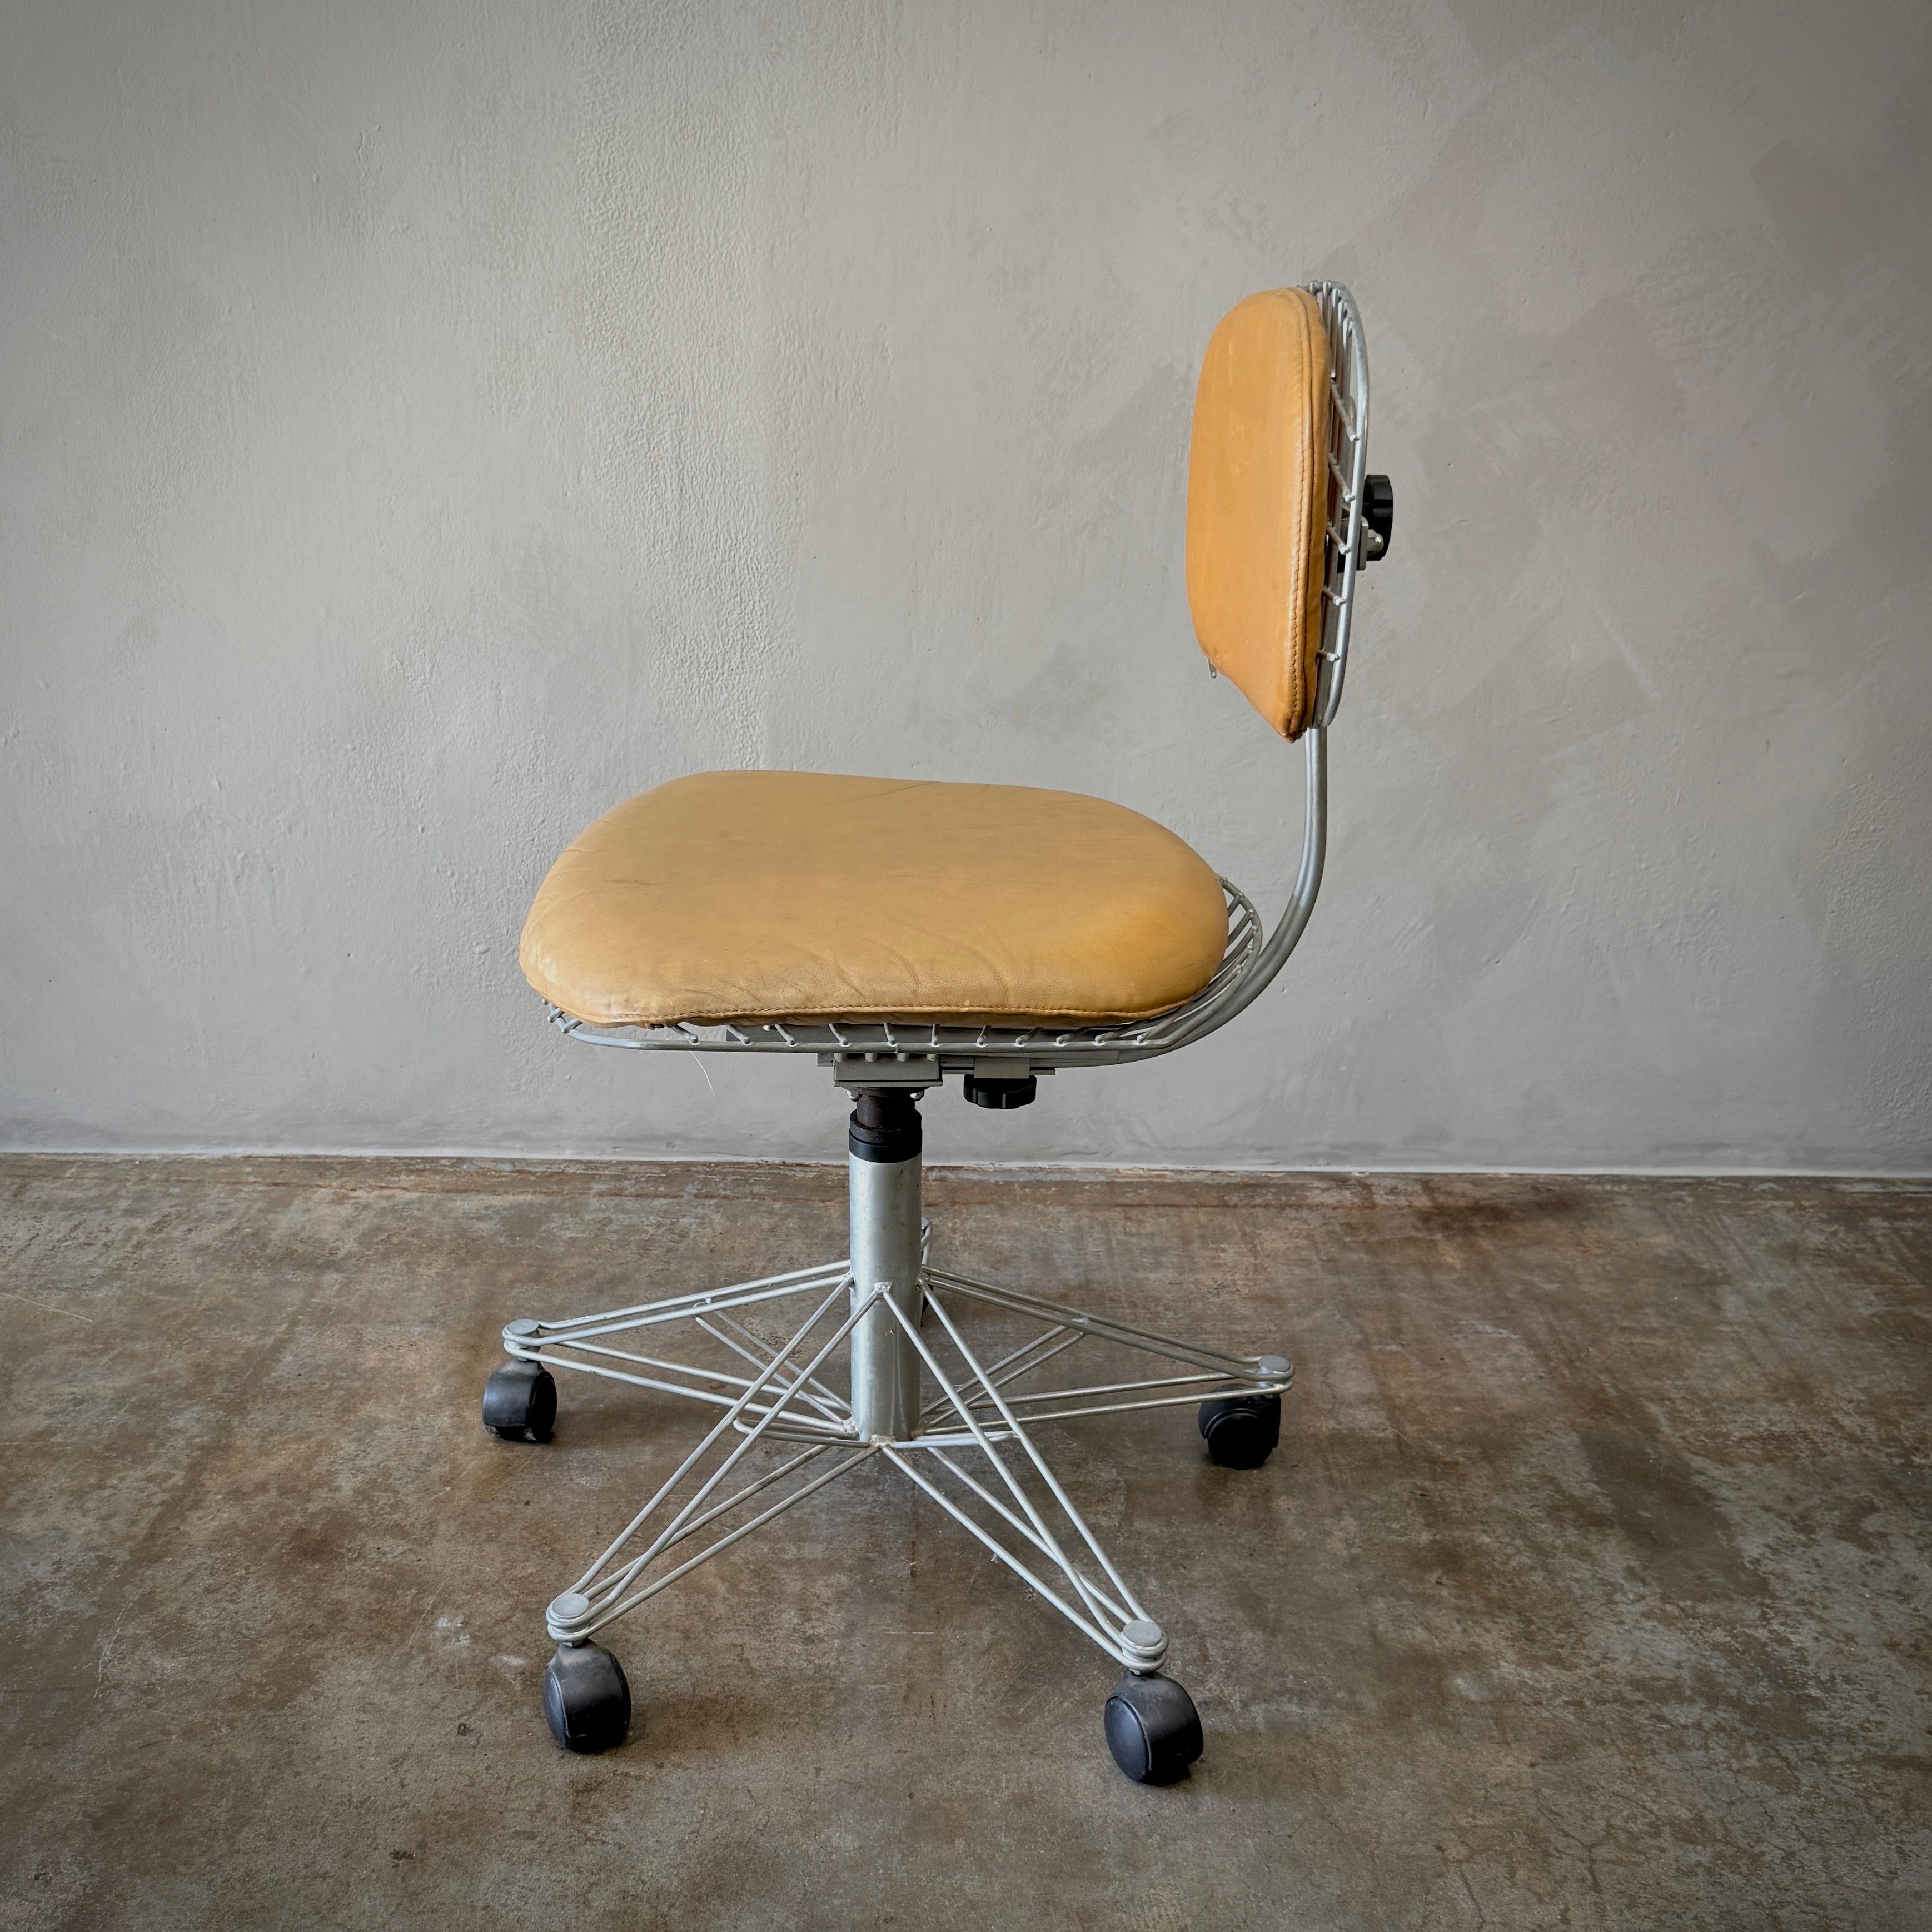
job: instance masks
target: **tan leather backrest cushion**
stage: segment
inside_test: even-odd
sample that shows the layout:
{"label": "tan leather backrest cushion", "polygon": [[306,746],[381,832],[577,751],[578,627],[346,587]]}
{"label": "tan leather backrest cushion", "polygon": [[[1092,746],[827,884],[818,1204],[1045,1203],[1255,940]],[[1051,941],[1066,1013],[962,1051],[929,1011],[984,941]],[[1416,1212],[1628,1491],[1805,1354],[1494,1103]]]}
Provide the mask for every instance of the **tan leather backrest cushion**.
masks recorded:
{"label": "tan leather backrest cushion", "polygon": [[1316,301],[1306,290],[1289,288],[1253,295],[1237,304],[1216,327],[1204,355],[1197,392],[1190,456],[1186,550],[1186,583],[1198,640],[1211,663],[1238,686],[1275,731],[1293,740],[1310,722],[1322,621],[1323,543],[1327,513],[1329,345]]}

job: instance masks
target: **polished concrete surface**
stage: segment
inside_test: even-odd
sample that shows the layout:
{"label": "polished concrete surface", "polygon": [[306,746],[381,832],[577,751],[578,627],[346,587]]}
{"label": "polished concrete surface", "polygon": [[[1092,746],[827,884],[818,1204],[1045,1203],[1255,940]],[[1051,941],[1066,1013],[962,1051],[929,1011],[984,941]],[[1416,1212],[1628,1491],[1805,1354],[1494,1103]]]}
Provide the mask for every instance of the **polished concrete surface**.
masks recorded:
{"label": "polished concrete surface", "polygon": [[476,1404],[502,1320],[707,1285],[843,1252],[838,1168],[1,1160],[0,1927],[1196,1928],[1915,1928],[1931,1926],[1932,1184],[1803,1181],[934,1174],[935,1262],[1298,1364],[1280,1451],[1258,1473],[1209,1466],[1185,1412],[1051,1432],[1068,1484],[1175,1640],[1171,1666],[1200,1704],[1208,1748],[1187,1783],[1153,1791],[1120,1778],[1100,1736],[1110,1667],[937,1510],[875,1465],[664,1594],[611,1634],[640,1700],[632,1742],[601,1760],[556,1752],[537,1711],[542,1610],[689,1439],[692,1411],[572,1377],[554,1444],[508,1445],[480,1431]]}

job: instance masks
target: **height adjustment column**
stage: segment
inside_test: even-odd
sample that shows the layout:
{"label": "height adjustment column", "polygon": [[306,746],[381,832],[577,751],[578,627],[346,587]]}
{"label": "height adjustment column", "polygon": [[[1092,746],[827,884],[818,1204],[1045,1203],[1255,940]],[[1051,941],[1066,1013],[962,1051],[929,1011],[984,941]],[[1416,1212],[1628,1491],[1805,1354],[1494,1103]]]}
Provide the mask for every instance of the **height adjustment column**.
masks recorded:
{"label": "height adjustment column", "polygon": [[[882,1285],[910,1325],[916,1325],[920,1310],[922,1136],[916,1089],[881,1088],[856,1090],[848,1136],[849,1212],[853,1301],[855,1307]],[[851,1403],[859,1439],[905,1439],[915,1433],[920,1406],[920,1360],[907,1330],[883,1307],[875,1307],[861,1318],[850,1335]]]}

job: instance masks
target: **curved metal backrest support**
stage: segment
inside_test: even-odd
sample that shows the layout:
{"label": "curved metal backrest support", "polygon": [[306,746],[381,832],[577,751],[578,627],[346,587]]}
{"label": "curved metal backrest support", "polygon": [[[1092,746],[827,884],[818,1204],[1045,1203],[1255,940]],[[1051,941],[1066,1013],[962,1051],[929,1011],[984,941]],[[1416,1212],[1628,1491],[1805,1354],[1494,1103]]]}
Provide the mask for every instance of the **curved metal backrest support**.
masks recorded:
{"label": "curved metal backrest support", "polygon": [[1300,866],[1286,909],[1266,938],[1252,902],[1225,878],[1221,882],[1229,904],[1229,938],[1220,964],[1205,987],[1180,1006],[1144,1022],[1064,1029],[1048,1021],[1028,1026],[952,1026],[926,1022],[821,1022],[609,1029],[593,1027],[551,1007],[550,1018],[570,1038],[632,1049],[765,1053],[812,1053],[848,1074],[908,1085],[988,1064],[1024,1062],[1032,1071],[1142,1060],[1178,1050],[1224,1026],[1268,988],[1300,940],[1313,910],[1324,872],[1327,826],[1327,730],[1340,703],[1351,636],[1355,583],[1361,562],[1370,395],[1366,349],[1359,316],[1349,292],[1336,283],[1310,284],[1328,332],[1330,358],[1330,503],[1324,560],[1324,620],[1313,721],[1303,736],[1306,802]]}
{"label": "curved metal backrest support", "polygon": [[[1225,994],[1197,1012],[1180,1036],[1123,1057],[1136,1059],[1151,1057],[1190,1044],[1227,1024],[1264,991],[1298,944],[1312,913],[1326,861],[1326,728],[1318,723],[1304,734],[1306,792],[1301,860],[1288,904],[1265,942]],[[1200,1005],[1201,995],[1178,1012],[1184,1014]]]}
{"label": "curved metal backrest support", "polygon": [[1356,579],[1361,564],[1369,419],[1369,378],[1364,332],[1353,298],[1339,284],[1321,282],[1311,284],[1328,329],[1330,351],[1330,506],[1325,543],[1324,598],[1327,604],[1314,722],[1322,727],[1331,723],[1340,703],[1351,635]]}

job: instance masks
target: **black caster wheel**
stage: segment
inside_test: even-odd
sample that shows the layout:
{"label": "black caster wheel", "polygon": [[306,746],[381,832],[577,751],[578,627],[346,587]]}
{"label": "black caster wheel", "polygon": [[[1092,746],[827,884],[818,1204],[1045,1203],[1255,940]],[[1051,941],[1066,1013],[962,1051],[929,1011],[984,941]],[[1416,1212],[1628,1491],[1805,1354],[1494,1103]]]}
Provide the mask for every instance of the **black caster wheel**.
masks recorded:
{"label": "black caster wheel", "polygon": [[1198,1426],[1212,1461],[1224,1468],[1247,1469],[1261,1467],[1279,1443],[1282,1400],[1279,1394],[1230,1396],[1211,1398],[1201,1404],[1198,1414]]}
{"label": "black caster wheel", "polygon": [[1129,1674],[1124,1674],[1106,1703],[1104,1721],[1107,1745],[1118,1768],[1133,1781],[1157,1785],[1171,1784],[1187,1774],[1190,1766],[1202,1754],[1203,1736],[1198,1713],[1189,1694],[1174,1679],[1156,1675]]}
{"label": "black caster wheel", "polygon": [[632,1706],[627,1679],[615,1656],[598,1644],[561,1645],[544,1670],[542,1686],[544,1712],[551,1736],[559,1747],[579,1754],[596,1754],[611,1749],[624,1742],[630,1724]]}
{"label": "black caster wheel", "polygon": [[539,1363],[520,1360],[506,1364],[492,1372],[486,1382],[482,1402],[483,1424],[504,1439],[548,1442],[552,1437],[557,1409],[557,1394],[554,1378]]}

